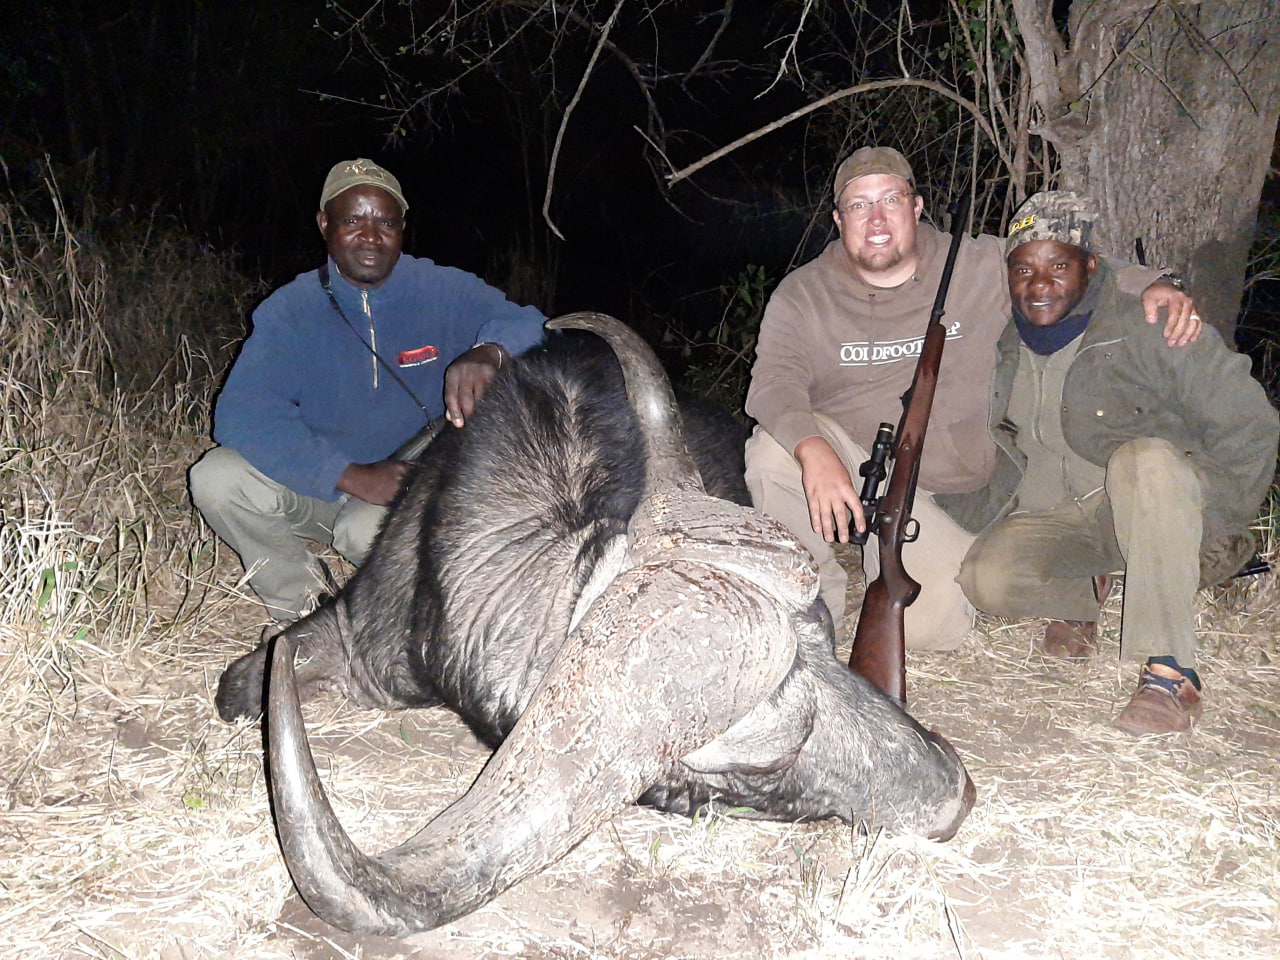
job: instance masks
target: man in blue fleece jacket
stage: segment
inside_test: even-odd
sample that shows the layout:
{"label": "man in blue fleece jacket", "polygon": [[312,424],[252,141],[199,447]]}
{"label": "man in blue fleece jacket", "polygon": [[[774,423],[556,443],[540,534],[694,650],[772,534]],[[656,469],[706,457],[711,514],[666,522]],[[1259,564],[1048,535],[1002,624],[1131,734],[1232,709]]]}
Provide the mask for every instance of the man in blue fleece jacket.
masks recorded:
{"label": "man in blue fleece jacket", "polygon": [[297,619],[330,583],[328,572],[302,541],[330,542],[351,563],[361,563],[408,468],[387,458],[431,419],[443,415],[460,427],[505,361],[541,341],[544,317],[536,308],[518,306],[473,274],[401,253],[407,204],[397,178],[367,159],[335,164],[323,185],[317,222],[329,250],[326,266],[303,274],[271,295],[253,313],[253,325],[215,406],[213,437],[219,444],[190,469],[191,496],[212,529],[237,552],[249,573],[249,583],[275,620]]}

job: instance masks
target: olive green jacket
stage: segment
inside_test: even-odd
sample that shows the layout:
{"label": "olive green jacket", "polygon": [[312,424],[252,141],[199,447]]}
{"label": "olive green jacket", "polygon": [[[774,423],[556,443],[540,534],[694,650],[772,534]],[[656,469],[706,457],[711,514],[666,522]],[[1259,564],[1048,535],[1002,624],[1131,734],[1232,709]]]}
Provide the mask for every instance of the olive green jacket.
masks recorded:
{"label": "olive green jacket", "polygon": [[[1140,299],[1120,292],[1103,263],[1093,281],[1102,284],[1098,302],[1063,385],[1062,428],[1070,448],[1092,463],[1105,467],[1112,453],[1125,442],[1142,437],[1159,437],[1186,451],[1206,491],[1201,556],[1202,585],[1218,582],[1238,571],[1255,548],[1249,527],[1274,478],[1280,419],[1262,387],[1250,375],[1250,360],[1227,347],[1215,329],[1206,326],[1195,344],[1174,348],[1164,342],[1162,324],[1146,324]],[[1005,417],[1022,346],[1016,327],[1010,321],[999,340],[989,428],[1002,452],[987,488],[967,494],[935,495],[936,502],[969,532],[978,532],[1011,509],[1026,461],[1015,445],[1015,427]]]}

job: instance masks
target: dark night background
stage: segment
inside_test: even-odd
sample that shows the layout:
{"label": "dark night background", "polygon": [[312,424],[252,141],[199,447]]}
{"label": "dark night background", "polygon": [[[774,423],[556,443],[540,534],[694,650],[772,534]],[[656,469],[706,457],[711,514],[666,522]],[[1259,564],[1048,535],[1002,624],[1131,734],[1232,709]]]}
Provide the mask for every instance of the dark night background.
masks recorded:
{"label": "dark night background", "polygon": [[[547,103],[545,83],[513,81],[501,72],[471,77],[435,116],[416,115],[397,137],[386,114],[351,101],[378,101],[387,88],[386,74],[355,36],[331,37],[344,24],[321,2],[173,3],[67,1],[10,5],[0,49],[0,148],[10,186],[19,195],[39,192],[47,154],[71,207],[95,203],[99,227],[106,212],[173,218],[210,244],[239,252],[243,269],[277,284],[315,265],[322,249],[313,219],[323,175],[335,161],[365,155],[385,164],[401,179],[410,202],[406,251],[468,269],[553,313],[591,307],[637,321],[686,309],[719,309],[718,285],[748,263],[767,263],[776,274],[791,260],[818,205],[806,192],[806,176],[824,180],[832,156],[799,157],[795,133],[771,136],[668,192],[648,163],[640,133],[646,123],[644,100],[616,58],[602,57],[573,116],[560,157],[552,214],[566,241],[552,239],[540,215],[546,171],[542,156],[585,64],[565,54],[555,105]],[[744,85],[735,96],[713,75],[671,100],[664,119],[698,134],[675,137],[684,163],[806,101],[789,82],[753,101],[768,79],[744,69],[730,80]],[[663,38],[662,59],[673,64],[693,63],[719,22],[706,18],[700,30]],[[735,10],[735,27],[721,41],[720,56],[733,58],[736,38],[754,39],[771,5]],[[449,66],[421,55],[395,62],[428,83]],[[615,35],[622,42],[652,25],[620,22]],[[393,38],[404,25],[381,20],[369,32]],[[532,269],[543,274],[535,284],[518,279]]]}
{"label": "dark night background", "polygon": [[[908,134],[884,103],[828,109],[764,137],[668,190],[657,153],[636,128],[662,140],[677,168],[815,98],[816,90],[899,73],[894,45],[869,39],[897,22],[865,5],[865,34],[844,24],[810,23],[795,58],[804,68],[771,83],[798,10],[789,4],[738,3],[709,63],[685,77],[720,26],[724,2],[626,6],[610,38],[645,70],[662,121],[656,126],[625,60],[603,53],[573,114],[559,158],[551,214],[566,240],[554,238],[540,215],[551,143],[598,34],[565,16],[563,37],[528,29],[487,68],[466,73],[467,56],[424,37],[411,57],[396,52],[445,3],[414,4],[384,3],[356,29],[333,0],[220,3],[203,0],[68,0],[5,4],[0,49],[0,156],[10,188],[19,199],[43,195],[46,155],[76,221],[100,231],[153,218],[175,223],[215,248],[237,252],[241,269],[275,286],[318,264],[322,249],[314,219],[323,174],[338,160],[368,155],[400,177],[410,203],[406,251],[470,270],[550,314],[588,308],[614,313],[657,340],[672,330],[707,331],[725,311],[727,293],[749,265],[760,265],[765,287],[818,250],[829,233],[827,177],[853,136],[913,136],[913,155],[945,149],[951,119],[911,114]],[[508,39],[530,5],[497,4],[472,49]],[[410,113],[397,131],[390,105],[463,73],[452,93]],[[928,4],[912,4],[917,34],[929,37]],[[941,191],[923,183],[927,205],[942,206]],[[815,5],[813,17],[833,16],[836,5]]]}

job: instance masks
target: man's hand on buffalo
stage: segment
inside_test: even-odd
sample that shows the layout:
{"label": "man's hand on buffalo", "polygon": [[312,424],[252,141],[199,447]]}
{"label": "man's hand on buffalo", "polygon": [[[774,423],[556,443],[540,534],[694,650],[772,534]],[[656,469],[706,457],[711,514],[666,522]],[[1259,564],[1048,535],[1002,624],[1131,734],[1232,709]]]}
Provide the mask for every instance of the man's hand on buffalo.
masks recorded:
{"label": "man's hand on buffalo", "polygon": [[386,460],[365,464],[349,463],[338,480],[337,489],[368,503],[381,506],[389,505],[399,491],[409,468],[409,463]]}
{"label": "man's hand on buffalo", "polygon": [[865,530],[866,524],[861,502],[848,471],[829,443],[819,435],[803,439],[795,448],[794,454],[802,469],[802,482],[809,509],[812,528],[815,533],[821,533],[827,542],[849,542],[849,515],[852,514],[855,528],[859,531]]}
{"label": "man's hand on buffalo", "polygon": [[495,343],[483,343],[477,345],[454,361],[446,370],[444,394],[447,419],[456,427],[462,427],[474,411],[476,404],[491,384],[498,371],[509,357],[504,348]]}

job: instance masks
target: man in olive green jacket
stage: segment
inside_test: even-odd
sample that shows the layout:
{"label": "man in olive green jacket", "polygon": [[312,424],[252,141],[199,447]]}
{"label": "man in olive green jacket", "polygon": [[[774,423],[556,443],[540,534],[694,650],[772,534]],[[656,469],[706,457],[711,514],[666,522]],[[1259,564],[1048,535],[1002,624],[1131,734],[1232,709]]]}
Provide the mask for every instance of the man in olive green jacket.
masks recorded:
{"label": "man in olive green jacket", "polygon": [[1195,670],[1194,596],[1198,587],[1223,580],[1238,570],[1254,549],[1249,527],[1273,478],[1280,420],[1260,385],[1251,378],[1249,360],[1228,348],[1212,328],[1183,350],[1169,350],[1158,330],[1146,325],[1140,300],[1117,290],[1113,276],[1092,250],[1091,233],[1098,214],[1092,201],[1070,191],[1037,193],[1015,215],[1005,250],[1014,318],[1000,338],[991,417],[992,433],[1004,454],[983,497],[951,498],[942,504],[968,529],[977,529],[994,516],[965,556],[958,581],[975,607],[1007,617],[1052,617],[1042,644],[1045,654],[1081,660],[1091,653],[1099,611],[1115,570],[1126,573],[1120,652],[1123,659],[1145,659],[1137,691],[1115,722],[1134,735],[1188,730],[1200,711],[1200,679]]}

